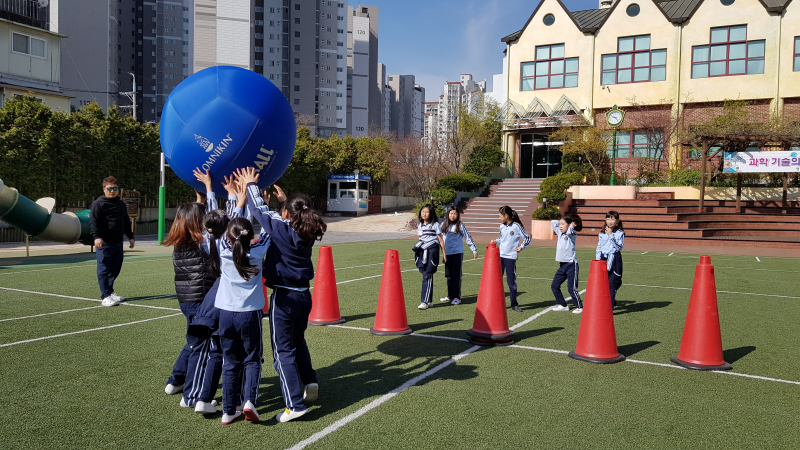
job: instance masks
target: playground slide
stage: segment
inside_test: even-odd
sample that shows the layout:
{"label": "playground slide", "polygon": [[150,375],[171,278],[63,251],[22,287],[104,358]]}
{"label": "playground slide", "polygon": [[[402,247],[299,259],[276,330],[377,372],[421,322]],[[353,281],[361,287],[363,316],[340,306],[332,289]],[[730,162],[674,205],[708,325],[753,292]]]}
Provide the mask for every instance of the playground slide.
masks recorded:
{"label": "playground slide", "polygon": [[15,189],[5,185],[0,179],[0,219],[12,226],[22,230],[29,235],[44,240],[72,244],[78,242],[87,245],[93,245],[93,241],[90,231],[90,210],[83,210],[76,213],[68,212],[63,214],[51,212],[56,203],[54,199],[47,197],[34,202],[21,194]]}

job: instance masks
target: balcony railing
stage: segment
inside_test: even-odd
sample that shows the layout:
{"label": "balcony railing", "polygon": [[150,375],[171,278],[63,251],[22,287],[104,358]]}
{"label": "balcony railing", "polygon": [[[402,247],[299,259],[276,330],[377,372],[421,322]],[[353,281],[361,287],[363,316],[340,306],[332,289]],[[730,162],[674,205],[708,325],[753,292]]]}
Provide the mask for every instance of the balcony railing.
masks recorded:
{"label": "balcony railing", "polygon": [[49,8],[47,0],[0,0],[0,18],[1,18],[47,30],[49,29]]}

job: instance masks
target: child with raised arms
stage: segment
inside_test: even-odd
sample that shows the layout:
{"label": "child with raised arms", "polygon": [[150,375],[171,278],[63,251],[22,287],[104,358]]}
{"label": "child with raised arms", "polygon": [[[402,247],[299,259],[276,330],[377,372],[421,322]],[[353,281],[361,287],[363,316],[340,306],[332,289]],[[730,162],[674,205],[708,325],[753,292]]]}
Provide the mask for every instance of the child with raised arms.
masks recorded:
{"label": "child with raised arms", "polygon": [[[314,269],[311,258],[314,242],[321,239],[328,226],[314,210],[310,199],[304,195],[294,195],[287,199],[280,188],[275,186],[278,200],[283,203],[280,213],[270,212],[261,195],[257,183],[259,176],[252,167],[237,171],[237,179],[246,189],[248,206],[256,219],[269,234],[272,241],[263,263],[265,282],[266,286],[273,289],[269,310],[270,340],[273,348],[274,366],[279,376],[279,381],[286,408],[276,416],[276,420],[283,423],[299,418],[308,412],[307,404],[318,399],[319,381],[313,368],[309,350],[304,336],[312,305],[309,289],[310,282],[314,277]],[[300,383],[305,386],[301,390]]]}
{"label": "child with raised arms", "polygon": [[438,222],[435,210],[430,204],[423,205],[419,211],[418,218],[419,222],[417,230],[419,241],[412,249],[415,254],[415,265],[423,276],[421,295],[421,302],[417,309],[424,310],[429,308],[433,300],[433,276],[437,270],[439,262],[439,249],[442,249],[444,262],[447,263],[447,254],[442,236],[442,230]]}
{"label": "child with raised arms", "polygon": [[462,269],[464,249],[463,241],[465,241],[473,253],[473,258],[477,259],[477,248],[468,231],[466,226],[460,221],[460,212],[457,207],[453,206],[446,213],[444,222],[441,226],[441,232],[444,237],[445,248],[445,252],[447,256],[445,260],[445,276],[447,280],[447,297],[439,299],[443,302],[449,302],[454,305],[460,304],[461,291]]}
{"label": "child with raised arms", "polygon": [[607,266],[611,298],[612,308],[616,310],[616,294],[622,283],[622,278],[623,268],[621,251],[624,245],[624,241],[625,235],[622,222],[617,211],[609,211],[606,215],[604,228],[599,234],[596,252],[596,259],[607,261]]}
{"label": "child with raised arms", "polygon": [[561,291],[561,286],[566,280],[568,283],[568,291],[575,306],[573,313],[578,314],[582,313],[582,303],[578,289],[579,267],[575,248],[577,235],[575,231],[580,231],[582,227],[575,217],[567,214],[563,216],[558,220],[552,220],[551,225],[558,239],[555,259],[560,265],[554,277],[551,288],[558,305],[552,311],[570,311]]}
{"label": "child with raised arms", "polygon": [[[242,417],[251,422],[259,422],[259,417],[256,408],[263,358],[262,323],[265,300],[261,283],[261,263],[270,246],[271,240],[267,230],[263,230],[254,244],[254,231],[251,223],[243,217],[235,217],[229,222],[224,238],[215,242],[219,257],[210,264],[210,272],[221,277],[214,304],[219,310],[219,333],[223,356],[223,408],[222,425],[229,424]],[[236,212],[243,210],[247,199],[244,183],[237,179],[236,193],[238,198]]]}
{"label": "child with raised arms", "polygon": [[519,252],[531,243],[531,237],[526,233],[523,225],[516,211],[509,206],[502,206],[499,210],[499,218],[501,222],[500,229],[501,236],[495,240],[500,250],[501,276],[505,273],[507,278],[507,282],[510,292],[510,309],[522,313],[517,300],[516,265]]}

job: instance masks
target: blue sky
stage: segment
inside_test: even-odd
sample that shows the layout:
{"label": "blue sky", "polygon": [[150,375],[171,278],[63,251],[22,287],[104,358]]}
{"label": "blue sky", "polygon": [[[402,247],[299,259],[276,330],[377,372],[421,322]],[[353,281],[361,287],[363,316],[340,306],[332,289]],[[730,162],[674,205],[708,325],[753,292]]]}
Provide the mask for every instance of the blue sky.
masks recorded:
{"label": "blue sky", "polygon": [[[426,101],[432,101],[440,96],[445,81],[457,81],[461,73],[471,73],[478,81],[487,78],[491,86],[491,76],[502,71],[502,52],[506,47],[501,38],[518,30],[523,26],[539,2],[534,0],[366,0],[361,3],[348,2],[354,7],[360,4],[379,6],[379,62],[385,64],[389,74],[414,74],[418,83],[426,89]],[[598,0],[562,0],[570,11],[598,8]]]}

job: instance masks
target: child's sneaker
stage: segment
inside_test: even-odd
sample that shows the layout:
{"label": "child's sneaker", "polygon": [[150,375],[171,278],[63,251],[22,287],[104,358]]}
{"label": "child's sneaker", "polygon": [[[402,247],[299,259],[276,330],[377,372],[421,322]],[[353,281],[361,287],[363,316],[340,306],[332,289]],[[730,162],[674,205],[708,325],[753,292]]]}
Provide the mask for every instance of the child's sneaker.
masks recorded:
{"label": "child's sneaker", "polygon": [[165,388],[165,393],[171,395],[176,394],[182,392],[183,388],[183,384],[179,385],[177,385],[167,384]]}
{"label": "child's sneaker", "polygon": [[117,302],[119,303],[124,301],[127,299],[124,297],[122,297],[115,293],[113,293],[109,296]]}
{"label": "child's sneaker", "polygon": [[577,308],[572,311],[573,314],[581,314],[583,308]]}
{"label": "child's sneaker", "polygon": [[569,307],[565,305],[558,305],[551,310],[553,311],[569,311]]}
{"label": "child's sneaker", "polygon": [[318,383],[310,383],[304,387],[304,392],[303,397],[303,401],[310,403],[316,401],[318,398],[318,393],[319,387]]}
{"label": "child's sneaker", "polygon": [[513,305],[509,307],[511,308],[510,309],[516,312],[521,313],[523,313],[522,312],[521,308],[517,305]]}
{"label": "child's sneaker", "polygon": [[213,414],[217,412],[214,402],[209,402],[197,401],[195,407],[194,412],[200,414]]}
{"label": "child's sneaker", "polygon": [[440,302],[449,302],[451,301],[449,297],[443,297],[445,298],[440,298]]}
{"label": "child's sneaker", "polygon": [[180,407],[184,408],[188,408],[192,406],[194,405],[192,405],[187,403],[185,399],[185,397],[181,396],[180,403],[179,402]]}
{"label": "child's sneaker", "polygon": [[245,404],[243,408],[243,412],[245,419],[251,422],[255,423],[259,421],[259,416],[252,402],[248,400]]}
{"label": "child's sneaker", "polygon": [[291,410],[287,408],[282,412],[275,417],[278,422],[285,423],[300,417],[304,415],[308,412],[308,409],[300,411]]}
{"label": "child's sneaker", "polygon": [[243,417],[243,416],[242,412],[236,411],[234,415],[223,414],[221,421],[222,425],[227,425]]}
{"label": "child's sneaker", "polygon": [[418,309],[423,310],[424,310],[428,309],[429,305],[428,303],[422,302],[418,307]]}
{"label": "child's sneaker", "polygon": [[459,305],[461,302],[462,301],[458,298],[456,298],[451,301],[451,305]]}

